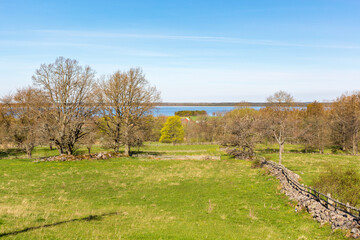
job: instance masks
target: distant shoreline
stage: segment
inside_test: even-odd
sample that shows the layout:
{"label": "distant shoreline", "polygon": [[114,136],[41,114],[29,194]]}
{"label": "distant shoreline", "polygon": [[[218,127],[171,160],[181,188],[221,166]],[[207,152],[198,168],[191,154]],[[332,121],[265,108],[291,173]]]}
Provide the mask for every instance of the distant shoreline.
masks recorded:
{"label": "distant shoreline", "polygon": [[[176,103],[172,102],[163,102],[161,103],[157,103],[156,106],[205,106],[217,106],[226,107],[224,106],[230,107],[241,106],[241,105],[245,106],[254,107],[264,107],[269,106],[269,103],[265,102],[221,102],[215,103],[217,102],[212,103],[200,102],[196,103],[196,102],[189,103],[177,102]],[[312,102],[295,102],[294,105],[297,106],[302,107],[306,106]],[[328,106],[332,103],[330,102],[324,102],[323,104],[327,106]]]}

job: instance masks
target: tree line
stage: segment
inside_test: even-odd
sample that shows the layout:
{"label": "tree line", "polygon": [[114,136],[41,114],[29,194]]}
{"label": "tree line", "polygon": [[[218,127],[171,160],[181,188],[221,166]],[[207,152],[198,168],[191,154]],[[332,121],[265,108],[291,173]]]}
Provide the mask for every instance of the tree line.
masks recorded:
{"label": "tree line", "polygon": [[201,119],[196,123],[189,123],[187,127],[187,137],[195,141],[217,141],[226,146],[234,147],[233,153],[243,158],[251,158],[254,154],[255,145],[258,143],[265,143],[272,142],[278,144],[279,148],[279,162],[281,163],[282,155],[285,143],[301,144],[305,147],[305,151],[317,151],[322,154],[326,148],[331,148],[334,152],[339,150],[356,155],[358,153],[360,122],[360,92],[356,92],[345,94],[339,97],[331,104],[323,104],[316,101],[307,105],[306,108],[298,107],[294,106],[294,99],[290,94],[283,91],[280,91],[267,98],[268,106],[259,110],[256,110],[243,105],[232,111],[225,114],[221,117],[217,118],[208,117]]}
{"label": "tree line", "polygon": [[292,96],[282,90],[267,98],[267,107],[256,110],[242,104],[232,111],[216,117],[198,116],[195,120],[181,122],[180,118],[154,117],[150,112],[161,100],[159,91],[147,81],[144,74],[140,68],[132,68],[126,71],[121,71],[96,79],[94,70],[88,66],[82,66],[75,60],[58,57],[54,63],[42,64],[33,75],[33,85],[19,89],[15,93],[2,97],[0,108],[0,145],[5,146],[16,146],[24,150],[30,158],[35,146],[46,145],[57,148],[61,154],[74,154],[78,146],[86,146],[90,152],[93,144],[99,144],[118,152],[121,146],[124,146],[124,155],[130,155],[132,148],[141,146],[144,141],[158,141],[179,143],[184,141],[188,143],[215,142],[233,148],[232,153],[242,158],[250,158],[254,155],[256,143],[276,142],[279,147],[279,161],[281,162],[284,145],[288,143],[304,144],[306,150],[316,150],[323,154],[325,148],[330,147],[335,151],[340,150],[354,154],[358,153],[360,121],[360,91],[339,96],[331,105],[314,102],[304,107],[297,107]]}
{"label": "tree line", "polygon": [[160,101],[160,94],[154,87],[149,84],[140,68],[132,68],[125,72],[118,71],[110,75],[95,79],[95,71],[88,66],[82,66],[75,60],[58,57],[54,63],[48,64],[42,64],[32,77],[34,85],[17,90],[16,94],[9,94],[1,99],[0,120],[0,144],[16,144],[19,148],[24,149],[30,158],[34,146],[45,144],[56,147],[61,154],[73,154],[80,143],[90,148],[99,137],[110,147],[119,152],[120,145],[125,145],[125,155],[129,155],[131,146],[135,146],[147,136],[144,132],[149,131],[146,127],[147,123],[152,120],[146,117],[156,102]]}

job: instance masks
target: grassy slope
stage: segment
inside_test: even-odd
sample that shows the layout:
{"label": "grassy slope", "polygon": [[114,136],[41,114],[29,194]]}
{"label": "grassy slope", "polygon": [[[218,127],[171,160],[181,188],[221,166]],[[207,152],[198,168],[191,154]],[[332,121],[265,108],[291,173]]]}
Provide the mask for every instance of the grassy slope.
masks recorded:
{"label": "grassy slope", "polygon": [[[325,149],[325,154],[319,154],[318,152],[310,153],[306,153],[303,145],[293,144],[285,144],[285,152],[283,156],[282,164],[291,170],[299,174],[303,183],[308,185],[312,185],[313,181],[318,175],[326,170],[330,166],[349,168],[353,168],[360,172],[360,156],[354,156],[339,150],[337,154],[333,154],[330,148]],[[277,144],[258,144],[256,147],[257,152],[263,156],[268,157],[275,162],[278,162],[279,157],[278,153],[279,147]]]}
{"label": "grassy slope", "polygon": [[[311,185],[313,181],[319,173],[324,172],[330,166],[350,168],[354,168],[358,171],[360,171],[360,156],[344,155],[329,154],[295,153],[291,153],[287,152],[283,156],[282,164],[291,170],[295,172],[300,175],[304,184]],[[267,153],[261,155],[269,157],[272,161],[278,162],[278,153]],[[294,146],[289,145],[288,149],[294,148]]]}
{"label": "grassy slope", "polygon": [[55,222],[117,211],[120,214],[100,218],[93,221],[77,221],[52,227],[35,230],[3,238],[8,239],[179,239],[339,239],[343,238],[340,232],[332,233],[330,227],[322,227],[306,213],[296,213],[284,194],[279,193],[278,181],[258,169],[250,169],[250,163],[237,160],[205,161],[150,160],[133,158],[134,159],[115,159],[100,161],[92,161],[49,163],[33,163],[28,160],[0,160],[0,228],[2,233]]}

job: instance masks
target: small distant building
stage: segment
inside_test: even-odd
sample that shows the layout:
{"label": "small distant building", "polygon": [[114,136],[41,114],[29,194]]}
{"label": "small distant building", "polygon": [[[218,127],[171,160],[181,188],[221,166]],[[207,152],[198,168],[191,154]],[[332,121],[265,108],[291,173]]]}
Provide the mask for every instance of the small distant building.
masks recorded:
{"label": "small distant building", "polygon": [[191,121],[189,117],[183,117],[182,119],[181,117],[181,122],[184,124],[186,124],[190,122]]}

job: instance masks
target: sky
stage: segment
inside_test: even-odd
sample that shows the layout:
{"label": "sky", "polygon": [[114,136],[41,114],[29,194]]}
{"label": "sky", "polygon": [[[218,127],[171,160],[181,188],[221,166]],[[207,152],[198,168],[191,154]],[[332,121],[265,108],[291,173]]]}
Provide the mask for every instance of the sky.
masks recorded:
{"label": "sky", "polygon": [[265,102],[267,97],[280,90],[289,92],[298,101],[330,101],[344,93],[360,90],[360,0],[233,0],[224,1],[201,0],[161,1],[151,0],[103,1],[79,0],[44,1],[34,0],[30,1],[0,0],[0,96],[14,92],[18,89],[32,84],[31,77],[41,64],[54,62],[59,56],[78,60],[80,65],[88,65],[96,71],[98,77],[111,74],[118,70],[125,71],[132,67],[141,67],[150,83],[160,90],[163,102],[235,102],[242,101]]}

